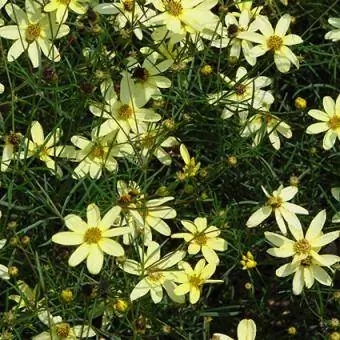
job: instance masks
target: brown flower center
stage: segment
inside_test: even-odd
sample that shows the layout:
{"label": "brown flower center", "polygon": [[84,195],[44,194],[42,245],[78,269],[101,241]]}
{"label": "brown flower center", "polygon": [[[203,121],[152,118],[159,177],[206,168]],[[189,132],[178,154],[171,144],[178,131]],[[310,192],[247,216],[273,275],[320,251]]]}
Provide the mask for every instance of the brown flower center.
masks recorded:
{"label": "brown flower center", "polygon": [[228,33],[228,37],[230,38],[234,38],[237,34],[239,30],[238,26],[236,24],[232,24],[228,27],[227,31]]}
{"label": "brown flower center", "polygon": [[70,325],[67,323],[60,323],[55,326],[56,334],[59,336],[63,337],[67,337],[69,335],[70,331]]}
{"label": "brown flower center", "polygon": [[329,119],[328,124],[328,126],[331,128],[329,129],[335,130],[340,129],[340,115],[334,115],[333,117]]}
{"label": "brown flower center", "polygon": [[272,196],[270,197],[269,198],[267,203],[271,206],[271,207],[275,209],[280,207],[282,203],[282,199],[280,197],[276,197]]}
{"label": "brown flower center", "polygon": [[301,261],[301,264],[302,266],[306,266],[307,267],[312,265],[312,258],[311,256],[307,256],[306,258]]}
{"label": "brown flower center", "polygon": [[123,119],[127,119],[131,118],[133,114],[133,110],[130,105],[126,104],[125,104],[121,106],[118,112],[118,116]]}
{"label": "brown flower center", "polygon": [[246,85],[242,84],[236,84],[234,87],[235,93],[240,96],[244,95],[246,91],[247,87],[246,89]]}
{"label": "brown flower center", "polygon": [[84,236],[84,242],[88,243],[89,244],[98,243],[98,241],[102,238],[102,234],[100,229],[96,227],[92,227],[94,228],[89,228],[86,232]]}
{"label": "brown flower center", "polygon": [[27,28],[26,29],[26,39],[28,43],[31,43],[37,39],[40,35],[41,31],[41,27],[39,23],[35,23],[37,24],[29,24]]}
{"label": "brown flower center", "polygon": [[123,4],[125,11],[131,12],[133,9],[134,4],[134,0],[125,0],[123,3]]}
{"label": "brown flower center", "polygon": [[273,50],[276,51],[280,50],[283,44],[283,40],[280,36],[274,35],[270,37],[269,38],[267,41],[268,48]]}
{"label": "brown flower center", "polygon": [[144,68],[140,67],[136,67],[133,72],[133,77],[138,79],[139,80],[143,82],[147,80],[149,76],[149,72]]}
{"label": "brown flower center", "polygon": [[180,1],[170,0],[164,0],[164,5],[167,12],[171,15],[176,17],[180,15],[183,11],[183,7]]}
{"label": "brown flower center", "polygon": [[13,146],[14,150],[17,150],[21,141],[21,134],[19,133],[11,133],[5,137],[5,144],[9,144]]}
{"label": "brown flower center", "polygon": [[294,250],[298,255],[303,254],[308,254],[312,248],[309,242],[305,239],[298,240],[300,241],[295,242],[294,246]]}

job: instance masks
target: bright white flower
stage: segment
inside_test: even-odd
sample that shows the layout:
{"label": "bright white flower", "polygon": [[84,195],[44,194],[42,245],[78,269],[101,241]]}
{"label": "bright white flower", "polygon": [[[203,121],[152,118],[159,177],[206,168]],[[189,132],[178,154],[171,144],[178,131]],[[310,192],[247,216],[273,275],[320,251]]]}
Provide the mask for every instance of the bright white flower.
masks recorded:
{"label": "bright white flower", "polygon": [[[251,319],[244,319],[239,322],[237,329],[237,340],[254,340],[256,336],[256,326],[255,322]],[[212,339],[210,340],[232,340],[234,339],[228,336],[220,333],[214,333]]]}
{"label": "bright white flower", "polygon": [[76,150],[76,157],[74,160],[80,163],[74,170],[73,178],[79,179],[85,177],[88,173],[92,179],[97,179],[101,177],[103,169],[105,169],[110,172],[116,171],[118,167],[118,164],[115,157],[126,157],[134,152],[132,148],[128,143],[119,143],[117,140],[117,133],[113,132],[102,137],[99,137],[95,128],[91,134],[91,141],[82,136],[73,136],[70,141],[81,150]]}
{"label": "bright white flower", "polygon": [[331,97],[327,96],[323,98],[323,103],[324,111],[313,109],[308,111],[308,114],[321,122],[313,124],[307,127],[306,133],[311,134],[317,134],[322,132],[326,132],[323,141],[323,149],[327,150],[331,149],[335,143],[336,139],[340,140],[340,93],[335,102]]}
{"label": "bright white flower", "polygon": [[159,303],[163,297],[163,288],[165,289],[171,299],[182,304],[184,301],[184,297],[179,297],[174,294],[174,290],[176,286],[173,282],[177,269],[175,271],[170,269],[184,258],[186,252],[182,251],[176,251],[168,254],[161,258],[161,248],[159,244],[153,241],[149,243],[146,253],[142,248],[138,247],[140,263],[134,260],[128,259],[122,264],[122,268],[125,272],[142,277],[142,278],[132,291],[130,295],[131,302],[145,295],[149,292],[154,303]]}
{"label": "bright white flower", "polygon": [[211,12],[211,9],[217,4],[218,0],[168,0],[164,1],[160,0],[149,0],[148,3],[151,3],[161,13],[150,19],[150,23],[161,24],[165,25],[168,30],[176,34],[195,33],[203,31],[204,28],[217,26],[218,21],[218,17]]}
{"label": "bright white flower", "polygon": [[267,135],[274,149],[279,150],[281,146],[281,141],[279,135],[281,135],[289,140],[292,136],[291,128],[288,124],[283,121],[278,117],[270,113],[267,108],[261,108],[259,113],[255,114],[243,123],[243,129],[241,133],[241,137],[253,137],[253,146],[257,146],[263,139]]}
{"label": "bright white flower", "polygon": [[322,234],[322,229],[326,220],[326,210],[321,210],[311,222],[305,236],[301,226],[290,226],[290,230],[293,236],[294,240],[288,239],[287,237],[271,232],[265,232],[265,236],[275,247],[267,250],[267,253],[273,256],[283,258],[293,257],[292,262],[281,266],[276,272],[278,276],[283,277],[295,273],[293,281],[293,290],[294,294],[300,294],[305,284],[309,288],[313,285],[315,277],[320,283],[327,285],[331,285],[331,280],[329,276],[320,266],[324,266],[329,267],[340,260],[339,256],[328,254],[319,254],[320,248],[339,238],[340,232],[336,231],[330,232],[326,234]]}
{"label": "bright white flower", "polygon": [[0,27],[0,37],[8,39],[15,40],[8,52],[7,57],[8,61],[11,62],[15,60],[26,50],[28,51],[28,55],[32,63],[33,67],[39,67],[41,64],[41,51],[49,59],[56,62],[60,61],[61,58],[59,52],[52,42],[53,41],[62,37],[69,33],[69,27],[63,24],[59,26],[56,22],[55,15],[48,15],[41,12],[41,6],[39,3],[32,0],[25,0],[25,5],[26,13],[16,5],[12,3],[5,6],[6,11],[9,16],[17,25],[9,25]]}
{"label": "bright white flower", "polygon": [[222,77],[231,90],[225,91],[215,94],[209,96],[209,104],[218,104],[220,101],[226,104],[221,116],[222,120],[231,117],[234,113],[238,113],[242,121],[246,120],[250,108],[257,108],[263,105],[270,105],[274,102],[274,98],[271,92],[263,90],[261,89],[268,86],[271,84],[271,79],[264,76],[260,76],[253,78],[248,78],[247,71],[244,67],[239,67],[236,73],[235,81],[224,75]]}
{"label": "bright white flower", "polygon": [[[333,198],[339,202],[340,202],[340,187],[335,187],[331,189],[332,196],[335,197]],[[340,211],[333,216],[332,221],[334,223],[340,223]]]}
{"label": "bright white flower", "polygon": [[57,23],[63,23],[67,20],[68,16],[68,11],[69,9],[76,13],[81,15],[86,13],[87,9],[87,7],[85,4],[86,0],[49,0],[51,1],[44,6],[44,11],[47,12],[51,12],[56,11],[56,19]]}
{"label": "bright white flower", "polygon": [[200,297],[201,293],[202,286],[207,283],[220,283],[224,280],[214,280],[210,279],[216,270],[216,265],[211,263],[206,264],[206,260],[202,259],[195,264],[194,270],[189,263],[183,261],[179,263],[179,268],[183,270],[182,272],[177,272],[174,281],[180,283],[180,285],[176,287],[174,291],[175,295],[182,296],[189,293],[189,300],[191,304],[197,303]]}
{"label": "bright white flower", "polygon": [[336,28],[336,29],[326,33],[325,38],[326,39],[331,40],[334,42],[339,41],[340,39],[340,18],[329,18],[328,21],[329,24]]}
{"label": "bright white flower", "polygon": [[151,109],[142,108],[147,102],[138,100],[137,99],[142,99],[140,95],[138,95],[133,80],[131,79],[131,75],[125,72],[123,75],[120,85],[120,93],[119,100],[111,81],[105,82],[101,85],[101,91],[105,100],[105,104],[97,103],[90,106],[90,111],[97,117],[105,118],[106,120],[99,128],[98,136],[101,137],[118,130],[117,139],[120,142],[127,140],[130,132],[139,133],[146,131],[148,122],[158,122],[162,117]]}
{"label": "bright white flower", "polygon": [[148,26],[149,22],[149,19],[155,16],[155,11],[145,6],[144,5],[142,9],[139,5],[137,1],[131,0],[120,0],[114,3],[105,3],[99,4],[94,7],[94,10],[101,14],[108,15],[116,15],[116,19],[118,24],[119,29],[123,28],[129,23],[131,26],[135,35],[139,40],[143,40],[143,33],[140,25]]}
{"label": "bright white flower", "polygon": [[104,253],[108,254],[112,256],[119,257],[124,255],[124,248],[117,242],[110,238],[122,235],[130,232],[130,228],[126,227],[117,227],[111,228],[116,221],[120,219],[121,208],[117,206],[112,207],[101,219],[100,211],[97,205],[93,203],[87,206],[87,222],[83,221],[79,216],[73,214],[67,215],[64,219],[66,225],[71,231],[56,233],[52,238],[53,242],[64,245],[77,245],[78,247],[71,255],[68,262],[71,267],[76,266],[87,258],[87,268],[91,274],[98,274],[102,268],[104,260]]}
{"label": "bright white flower", "polygon": [[299,63],[298,59],[288,46],[290,46],[302,43],[304,41],[298,35],[290,34],[286,35],[291,22],[291,18],[289,14],[286,14],[280,18],[274,31],[267,17],[263,16],[258,16],[256,19],[256,24],[262,34],[251,32],[242,32],[239,34],[239,38],[248,40],[259,44],[251,49],[250,53],[255,57],[263,56],[267,51],[273,51],[274,55],[274,61],[278,70],[283,73],[289,72],[292,63],[299,69]]}
{"label": "bright white flower", "polygon": [[308,214],[308,211],[300,206],[289,202],[298,192],[298,188],[294,186],[289,186],[284,188],[282,184],[278,189],[273,191],[272,195],[269,194],[263,186],[260,186],[268,199],[265,205],[256,211],[251,215],[246,223],[247,228],[252,228],[258,226],[274,212],[277,223],[281,231],[284,235],[287,234],[287,227],[285,221],[288,223],[289,228],[294,227],[301,227],[301,223],[295,214]]}
{"label": "bright white flower", "polygon": [[1,172],[5,172],[8,168],[13,158],[14,159],[17,155],[17,151],[18,151],[23,137],[21,133],[18,133],[12,132],[4,137],[5,143],[3,147],[3,151],[1,161]]}
{"label": "bright white flower", "polygon": [[72,326],[66,322],[64,322],[60,316],[54,316],[50,314],[47,310],[44,310],[38,313],[39,320],[46,326],[49,327],[49,331],[43,332],[36,336],[32,337],[32,340],[70,340],[83,339],[97,335],[90,326],[86,325],[82,325]]}
{"label": "bright white flower", "polygon": [[192,222],[188,220],[182,220],[181,223],[185,229],[186,229],[190,232],[182,233],[176,233],[171,235],[172,238],[184,238],[184,240],[188,245],[188,253],[191,255],[195,255],[201,251],[204,257],[208,263],[219,264],[219,258],[215,251],[227,251],[227,242],[222,238],[218,237],[221,232],[216,226],[207,226],[207,219],[199,217]]}
{"label": "bright white flower", "polygon": [[161,97],[161,93],[160,89],[163,89],[171,87],[171,80],[161,75],[164,72],[173,64],[172,60],[167,59],[159,61],[158,60],[161,56],[159,53],[148,48],[142,48],[141,50],[143,54],[147,54],[142,64],[138,63],[137,59],[132,57],[128,58],[128,64],[127,66],[133,77],[135,82],[136,103],[140,105],[149,101],[151,97],[156,98]]}
{"label": "bright white flower", "polygon": [[74,156],[74,148],[71,146],[55,146],[59,141],[62,134],[62,130],[58,128],[50,133],[45,137],[43,129],[41,125],[38,121],[33,121],[31,127],[30,131],[32,140],[25,139],[26,149],[20,153],[20,158],[25,159],[33,156],[36,157],[46,164],[48,168],[59,176],[62,176],[62,171],[59,165],[58,166],[52,157],[64,157],[69,158]]}

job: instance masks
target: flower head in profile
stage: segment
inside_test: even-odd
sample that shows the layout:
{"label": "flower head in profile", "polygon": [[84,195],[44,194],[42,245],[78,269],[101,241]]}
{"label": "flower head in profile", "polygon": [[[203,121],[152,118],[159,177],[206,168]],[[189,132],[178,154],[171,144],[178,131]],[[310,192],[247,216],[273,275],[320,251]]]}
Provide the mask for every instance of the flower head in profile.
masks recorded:
{"label": "flower head in profile", "polygon": [[173,282],[175,275],[179,270],[170,269],[185,257],[185,251],[176,251],[168,254],[161,258],[161,248],[159,244],[153,241],[148,244],[146,253],[142,248],[138,247],[140,262],[130,259],[125,260],[121,267],[125,272],[142,277],[142,278],[132,291],[130,295],[131,302],[145,295],[149,292],[154,303],[159,303],[163,297],[163,288],[165,289],[171,299],[180,303],[184,302],[184,298],[175,295],[174,290],[176,286]]}
{"label": "flower head in profile", "polygon": [[44,11],[47,12],[56,12],[56,19],[57,23],[64,23],[67,19],[68,17],[68,13],[69,9],[74,12],[80,15],[85,14],[87,10],[87,8],[85,4],[87,2],[84,0],[50,0],[44,7]]}
{"label": "flower head in profile", "polygon": [[303,43],[303,40],[298,35],[292,34],[287,34],[291,21],[291,18],[289,14],[284,14],[279,20],[274,30],[267,17],[263,16],[258,16],[256,19],[256,24],[262,34],[251,32],[242,32],[239,34],[239,38],[251,41],[259,44],[251,49],[250,52],[255,58],[263,55],[269,51],[272,51],[274,55],[274,61],[278,70],[283,73],[289,72],[292,63],[299,69],[299,63],[298,59],[288,46],[290,46]]}
{"label": "flower head in profile", "polygon": [[181,143],[180,148],[180,154],[185,164],[181,171],[177,173],[177,178],[182,181],[186,179],[191,177],[195,177],[197,173],[200,168],[200,162],[196,163],[196,161],[194,157],[190,157],[190,155],[185,145]]}
{"label": "flower head in profile", "polygon": [[293,286],[293,292],[297,295],[301,293],[305,284],[309,289],[313,284],[315,279],[325,285],[331,285],[332,281],[326,271],[322,267],[329,267],[340,260],[339,256],[328,254],[318,254],[321,248],[339,238],[340,232],[335,231],[323,234],[322,229],[326,220],[326,211],[322,209],[311,222],[309,227],[305,234],[304,234],[301,226],[295,226],[290,228],[293,238],[293,240],[281,235],[270,232],[265,232],[266,239],[275,246],[267,250],[267,253],[275,257],[284,258],[293,257],[292,262],[284,265],[279,268],[276,273],[278,277],[284,277],[294,273]]}
{"label": "flower head in profile", "polygon": [[328,19],[328,23],[336,29],[330,31],[326,33],[325,38],[326,39],[331,40],[334,42],[339,41],[340,39],[340,18],[337,18],[333,17]]}
{"label": "flower head in profile", "polygon": [[214,280],[210,278],[216,270],[216,265],[212,263],[206,264],[205,260],[201,258],[196,264],[193,269],[190,264],[184,261],[179,263],[179,268],[183,270],[183,271],[177,273],[174,281],[180,283],[174,290],[175,295],[181,296],[189,293],[189,300],[191,304],[197,303],[200,297],[201,293],[202,286],[207,283],[220,283],[224,280]]}
{"label": "flower head in profile", "polygon": [[[335,197],[333,198],[339,202],[340,202],[340,187],[335,187],[331,189],[332,196]],[[332,222],[335,223],[340,223],[340,211],[338,211],[332,218]]]}
{"label": "flower head in profile", "polygon": [[32,337],[32,340],[71,340],[82,339],[90,337],[94,337],[96,334],[92,328],[88,325],[80,325],[72,326],[68,323],[63,321],[60,316],[54,316],[46,310],[38,312],[38,318],[45,326],[49,327],[49,331],[43,332],[36,336]]}
{"label": "flower head in profile", "polygon": [[201,251],[204,257],[208,263],[212,263],[216,265],[219,263],[219,258],[215,251],[223,251],[227,250],[227,242],[223,238],[217,237],[220,235],[220,231],[216,226],[207,226],[207,219],[199,217],[194,220],[194,222],[187,220],[180,221],[185,229],[190,232],[180,233],[176,233],[171,235],[172,238],[183,238],[188,245],[188,253],[192,255],[199,253]]}
{"label": "flower head in profile", "polygon": [[287,234],[287,229],[286,222],[290,228],[290,226],[297,226],[301,227],[301,223],[295,214],[308,214],[307,210],[295,204],[287,202],[294,198],[298,191],[298,188],[294,186],[283,187],[282,185],[270,195],[262,185],[262,189],[268,199],[265,205],[256,211],[251,215],[246,223],[247,227],[251,228],[255,227],[259,225],[273,213],[275,214],[276,221],[280,229],[283,234]]}
{"label": "flower head in profile", "polygon": [[327,150],[331,149],[335,143],[336,139],[340,140],[340,93],[335,101],[331,97],[327,96],[323,98],[323,103],[324,111],[313,109],[308,111],[308,114],[314,118],[320,121],[309,126],[306,131],[309,134],[316,134],[320,133],[325,132],[323,140],[323,149]]}
{"label": "flower head in profile", "polygon": [[8,52],[7,57],[8,61],[11,62],[17,59],[27,49],[29,58],[34,68],[41,66],[41,52],[49,59],[55,62],[59,62],[61,58],[59,52],[53,43],[53,41],[62,37],[69,33],[69,28],[66,24],[58,25],[54,15],[50,16],[42,12],[40,3],[32,0],[25,0],[25,12],[15,4],[11,3],[6,5],[5,8],[8,15],[17,25],[9,25],[0,27],[0,36],[7,39],[14,40],[14,42]]}
{"label": "flower head in profile", "polygon": [[4,139],[5,143],[3,147],[3,151],[1,161],[1,172],[6,172],[11,162],[18,154],[18,153],[23,137],[21,133],[11,132],[11,133],[5,136]]}
{"label": "flower head in profile", "polygon": [[120,218],[121,207],[117,206],[112,207],[101,219],[99,207],[93,203],[87,206],[87,223],[78,216],[73,214],[67,215],[64,220],[67,227],[71,231],[60,232],[52,236],[52,241],[59,244],[70,246],[79,246],[71,255],[68,262],[71,267],[76,266],[86,259],[88,271],[92,274],[98,274],[101,270],[103,265],[105,253],[109,255],[119,257],[124,255],[124,248],[116,241],[110,238],[122,235],[130,232],[129,227],[117,227],[111,228]]}
{"label": "flower head in profile", "polygon": [[[251,319],[244,319],[239,322],[237,329],[237,340],[254,340],[256,336],[256,326],[255,322]],[[234,339],[228,336],[220,333],[214,333],[212,339],[210,340],[232,340]]]}
{"label": "flower head in profile", "polygon": [[[8,268],[5,266],[1,264],[0,265],[0,279],[7,280],[11,279],[8,273]],[[0,250],[4,247],[7,241],[5,240],[7,239],[1,239],[0,242]],[[0,210],[0,219],[2,215],[1,211]]]}

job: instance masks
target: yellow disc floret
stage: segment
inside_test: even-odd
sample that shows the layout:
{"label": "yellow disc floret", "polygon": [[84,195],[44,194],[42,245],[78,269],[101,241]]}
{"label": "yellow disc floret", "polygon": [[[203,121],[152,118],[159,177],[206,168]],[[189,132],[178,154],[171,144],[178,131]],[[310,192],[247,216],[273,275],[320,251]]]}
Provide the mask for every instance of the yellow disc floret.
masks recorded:
{"label": "yellow disc floret", "polygon": [[71,328],[69,324],[67,323],[60,323],[55,326],[55,328],[56,334],[61,337],[65,337],[69,336],[70,330]]}
{"label": "yellow disc floret", "polygon": [[118,116],[123,119],[127,119],[131,118],[133,114],[133,110],[130,105],[126,104],[125,104],[121,106],[118,112]]}
{"label": "yellow disc floret", "polygon": [[328,126],[331,128],[329,129],[335,130],[340,129],[340,115],[334,115],[333,117],[329,119],[328,124]]}
{"label": "yellow disc floret", "polygon": [[283,45],[283,40],[280,36],[274,35],[270,37],[269,38],[267,41],[268,48],[273,50],[276,51],[280,50]]}
{"label": "yellow disc floret", "polygon": [[99,228],[95,227],[91,228],[89,228],[86,232],[84,236],[84,241],[89,244],[98,243],[102,236],[101,230]]}
{"label": "yellow disc floret", "polygon": [[27,28],[26,29],[26,38],[27,42],[31,43],[32,42],[36,40],[40,35],[41,31],[41,27],[39,23],[35,23],[37,24],[29,24]]}
{"label": "yellow disc floret", "polygon": [[297,254],[309,254],[309,251],[310,253],[312,247],[311,246],[309,242],[305,239],[302,239],[298,241],[294,244],[294,249]]}
{"label": "yellow disc floret", "polygon": [[180,1],[170,0],[165,0],[164,3],[166,11],[171,15],[176,17],[180,15],[182,13],[183,9],[183,7]]}

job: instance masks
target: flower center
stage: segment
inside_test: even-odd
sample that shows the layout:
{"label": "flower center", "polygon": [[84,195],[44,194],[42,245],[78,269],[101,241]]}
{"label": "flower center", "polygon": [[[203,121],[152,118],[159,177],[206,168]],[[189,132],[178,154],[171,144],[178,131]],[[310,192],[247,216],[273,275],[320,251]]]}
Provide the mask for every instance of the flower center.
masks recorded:
{"label": "flower center", "polygon": [[296,242],[295,242],[294,246],[294,250],[298,255],[301,254],[308,254],[312,248],[309,242],[305,239],[302,239]]}
{"label": "flower center", "polygon": [[273,49],[275,51],[279,51],[283,44],[283,40],[280,36],[274,35],[268,38],[267,43],[269,49]]}
{"label": "flower center", "polygon": [[142,142],[142,146],[148,149],[151,149],[154,145],[154,136],[152,134],[148,133],[143,137]]}
{"label": "flower center", "polygon": [[335,130],[340,129],[340,116],[338,115],[334,115],[333,117],[329,119],[328,124],[328,126],[331,128],[329,129]]}
{"label": "flower center", "polygon": [[67,323],[60,323],[55,326],[55,330],[57,335],[63,337],[67,337],[69,335],[70,329],[70,325]]}
{"label": "flower center", "polygon": [[129,12],[131,12],[133,9],[134,4],[134,0],[125,0],[123,3],[124,9]]}
{"label": "flower center", "polygon": [[149,76],[149,72],[144,68],[140,67],[136,67],[133,72],[133,76],[139,80],[143,82],[147,80]]}
{"label": "flower center", "polygon": [[204,234],[200,233],[202,234],[197,234],[197,237],[196,235],[194,239],[195,243],[196,243],[200,245],[205,245],[207,242],[207,236],[203,233]]}
{"label": "flower center", "polygon": [[176,17],[180,15],[183,11],[183,7],[180,1],[170,0],[164,0],[164,5],[167,12],[171,15]]}
{"label": "flower center", "polygon": [[119,198],[119,203],[124,204],[130,203],[132,200],[132,198],[130,194],[124,194],[126,195],[121,195]]}
{"label": "flower center", "polygon": [[153,283],[156,283],[163,280],[164,276],[162,272],[152,272],[148,273],[147,279]]}
{"label": "flower center", "polygon": [[271,206],[271,207],[275,209],[280,207],[282,203],[282,199],[280,197],[276,197],[272,196],[270,197],[269,198],[267,203]]}
{"label": "flower center", "polygon": [[311,256],[307,256],[306,258],[301,261],[301,264],[302,266],[306,266],[307,267],[312,265],[312,258]]}
{"label": "flower center", "polygon": [[18,133],[11,133],[5,137],[5,144],[9,144],[13,146],[14,150],[17,150],[21,140],[21,135]]}
{"label": "flower center", "polygon": [[230,38],[234,38],[237,34],[239,30],[238,26],[236,24],[232,24],[228,27],[227,31],[228,33],[228,37]]}
{"label": "flower center", "polygon": [[92,148],[91,155],[94,157],[98,157],[100,158],[104,156],[105,155],[105,151],[103,147],[99,145],[97,145]]}
{"label": "flower center", "polygon": [[128,119],[133,116],[133,111],[130,105],[126,104],[125,104],[121,106],[118,112],[118,116],[123,119]]}
{"label": "flower center", "polygon": [[194,276],[191,276],[189,281],[190,285],[197,287],[203,284],[203,280],[199,277],[201,276],[192,275]]}
{"label": "flower center", "polygon": [[236,84],[234,87],[235,93],[240,96],[244,95],[246,91],[247,87],[246,89],[246,85],[242,84]]}
{"label": "flower center", "polygon": [[31,43],[37,39],[40,35],[41,31],[41,27],[39,23],[35,23],[37,24],[29,24],[27,28],[26,29],[26,39],[28,43]]}
{"label": "flower center", "polygon": [[87,244],[97,243],[102,238],[102,234],[100,229],[96,227],[92,227],[94,228],[89,228],[86,232],[84,236],[84,242],[89,243]]}

